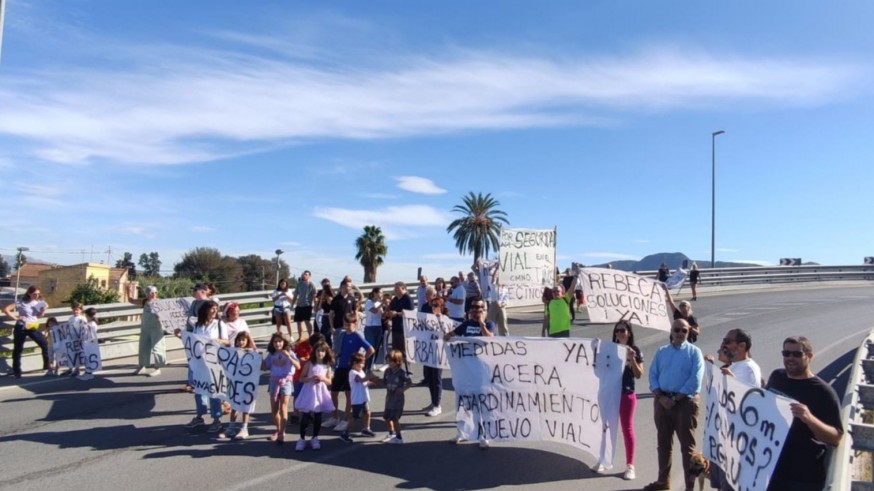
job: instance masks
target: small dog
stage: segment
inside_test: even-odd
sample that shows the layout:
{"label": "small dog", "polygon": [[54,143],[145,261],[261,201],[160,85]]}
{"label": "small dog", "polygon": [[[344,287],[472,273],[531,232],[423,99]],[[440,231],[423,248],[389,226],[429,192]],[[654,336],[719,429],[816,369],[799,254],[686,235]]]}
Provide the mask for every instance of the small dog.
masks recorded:
{"label": "small dog", "polygon": [[700,453],[695,453],[690,457],[689,466],[689,472],[691,476],[696,476],[699,484],[699,491],[703,491],[705,485],[705,481],[708,480],[710,471],[710,462]]}

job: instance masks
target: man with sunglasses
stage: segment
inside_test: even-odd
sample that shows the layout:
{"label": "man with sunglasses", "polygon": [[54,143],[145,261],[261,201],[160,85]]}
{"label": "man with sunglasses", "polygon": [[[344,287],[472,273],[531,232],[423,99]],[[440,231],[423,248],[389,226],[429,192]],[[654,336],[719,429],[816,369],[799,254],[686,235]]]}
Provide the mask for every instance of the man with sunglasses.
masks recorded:
{"label": "man with sunglasses", "polygon": [[749,351],[752,345],[751,337],[744,329],[733,329],[728,332],[722,342],[721,349],[724,349],[727,355],[731,360],[730,366],[724,370],[724,372],[752,386],[759,387],[762,385],[762,379],[761,370],[758,364],[752,358]]}
{"label": "man with sunglasses", "polygon": [[807,338],[800,336],[785,338],[782,351],[784,369],[777,369],[770,375],[767,385],[767,389],[797,400],[790,405],[794,418],[769,485],[768,491],[790,490],[797,491],[820,490],[824,487],[827,469],[826,455],[829,446],[834,447],[840,442],[843,432],[840,416],[839,398],[833,388],[814,374],[810,366],[813,355],[812,345]]}
{"label": "man with sunglasses", "polygon": [[695,433],[698,424],[699,404],[699,395],[702,385],[704,370],[704,360],[701,350],[696,346],[688,342],[690,326],[686,320],[678,319],[672,323],[671,343],[658,349],[651,364],[649,372],[650,388],[654,395],[654,421],[657,431],[658,475],[657,480],[645,486],[643,491],[670,490],[673,438],[675,432],[680,443],[686,489],[693,489],[694,477],[689,474],[689,460],[696,448]]}

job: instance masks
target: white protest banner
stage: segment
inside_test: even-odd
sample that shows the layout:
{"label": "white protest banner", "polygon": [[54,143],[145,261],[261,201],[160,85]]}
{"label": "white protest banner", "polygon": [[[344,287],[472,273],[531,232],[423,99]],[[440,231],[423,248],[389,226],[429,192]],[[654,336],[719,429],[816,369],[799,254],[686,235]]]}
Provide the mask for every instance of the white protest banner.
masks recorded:
{"label": "white protest banner", "polygon": [[687,271],[681,269],[677,269],[665,282],[665,286],[670,290],[677,289],[681,288],[686,279],[688,275]]}
{"label": "white protest banner", "polygon": [[723,470],[731,486],[737,491],[751,491],[766,490],[784,443],[793,419],[789,405],[792,400],[757,387],[753,387],[730,376],[724,375],[713,363],[709,363],[704,378],[704,390],[706,397],[705,424],[702,452],[709,461]]}
{"label": "white protest banner", "polygon": [[248,413],[254,409],[261,368],[261,357],[257,351],[249,351],[221,345],[218,341],[205,336],[183,331],[182,336],[184,348],[191,372],[190,384],[194,387],[195,393],[213,398],[218,398],[229,401],[233,409]]}
{"label": "white protest banner", "polygon": [[230,402],[232,409],[245,413],[250,413],[254,411],[256,401],[257,389],[259,385],[261,370],[261,355],[255,350],[247,350],[231,347],[220,346],[218,350],[219,362],[228,380],[227,400]]}
{"label": "white protest banner", "polygon": [[449,367],[445,354],[445,345],[443,339],[445,333],[454,329],[459,323],[446,316],[437,316],[433,314],[408,310],[404,310],[404,330],[407,360],[430,367],[445,369]]}
{"label": "white protest banner", "polygon": [[183,347],[188,361],[191,377],[189,384],[193,387],[196,394],[204,395],[209,397],[227,399],[228,382],[219,362],[219,353],[220,344],[207,336],[198,335],[182,330]]}
{"label": "white protest banner", "polygon": [[99,346],[96,337],[95,338],[86,340],[82,343],[84,359],[84,367],[88,373],[93,373],[102,369],[102,359]]}
{"label": "white protest banner", "polygon": [[87,324],[77,322],[75,317],[65,323],[56,325],[52,328],[50,332],[52,343],[52,350],[54,358],[60,367],[69,368],[76,367],[84,365],[84,358],[85,356],[80,335],[80,324],[87,328]]}
{"label": "white protest banner", "polygon": [[540,305],[544,287],[553,287],[555,279],[556,231],[552,229],[540,230],[502,228],[499,251],[500,265],[500,282],[509,288],[509,306]]}
{"label": "white protest banner", "polygon": [[177,329],[184,330],[188,319],[188,313],[191,303],[191,299],[187,298],[172,298],[170,299],[161,299],[153,300],[148,304],[151,309],[157,316],[165,333],[171,334]]}
{"label": "white protest banner", "polygon": [[447,344],[446,353],[452,372],[453,385],[456,392],[456,423],[462,437],[473,441],[482,437],[496,441],[555,441],[579,448],[607,463],[612,463],[619,426],[619,408],[626,349],[615,343],[591,339],[574,338],[560,339],[508,337],[455,338]]}
{"label": "white protest banner", "polygon": [[591,323],[614,323],[623,319],[641,326],[670,332],[672,316],[668,308],[664,287],[660,282],[628,272],[601,268],[582,268],[580,278]]}

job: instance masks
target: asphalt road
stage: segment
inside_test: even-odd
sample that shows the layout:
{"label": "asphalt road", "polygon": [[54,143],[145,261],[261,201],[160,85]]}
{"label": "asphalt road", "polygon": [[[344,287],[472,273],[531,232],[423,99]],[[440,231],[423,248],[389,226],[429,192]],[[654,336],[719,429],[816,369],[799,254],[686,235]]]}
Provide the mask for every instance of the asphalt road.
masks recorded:
{"label": "asphalt road", "polygon": [[[655,436],[646,374],[638,383],[639,403],[635,420],[638,441],[636,481],[623,481],[624,451],[619,437],[615,475],[600,476],[589,470],[595,459],[573,448],[553,443],[495,444],[486,452],[472,444],[453,446],[446,442],[454,433],[453,391],[444,391],[442,416],[427,418],[420,409],[428,403],[427,388],[412,388],[407,393],[407,410],[401,422],[407,444],[400,446],[378,443],[385,431],[382,421],[375,417],[373,427],[379,437],[363,443],[343,444],[331,430],[323,432],[323,450],[295,453],[292,445],[278,446],[266,440],[272,431],[266,391],[262,389],[250,429],[251,438],[243,442],[220,442],[203,430],[187,431],[181,426],[193,416],[193,397],[179,391],[186,375],[180,352],[170,354],[176,362],[155,379],[132,375],[134,365],[113,364],[90,382],[28,376],[18,381],[7,378],[0,382],[0,407],[4,423],[0,429],[0,489],[30,490],[69,489],[108,490],[235,489],[423,489],[452,490],[497,488],[611,490],[639,489],[656,477]],[[814,369],[843,395],[855,348],[874,326],[874,289],[867,287],[836,287],[700,297],[693,305],[703,331],[698,345],[706,352],[714,352],[726,331],[742,327],[753,334],[753,355],[766,375],[783,363],[779,353],[783,338],[796,333],[811,338],[815,349]],[[514,313],[510,324],[514,335],[539,335],[540,321],[536,313]],[[647,360],[668,339],[665,332],[638,329],[636,339]],[[572,334],[579,337],[608,336],[610,327],[576,323]],[[372,391],[372,407],[381,411],[384,393],[378,389]],[[675,456],[674,483],[682,483],[680,459]],[[447,372],[446,387],[452,386]]]}

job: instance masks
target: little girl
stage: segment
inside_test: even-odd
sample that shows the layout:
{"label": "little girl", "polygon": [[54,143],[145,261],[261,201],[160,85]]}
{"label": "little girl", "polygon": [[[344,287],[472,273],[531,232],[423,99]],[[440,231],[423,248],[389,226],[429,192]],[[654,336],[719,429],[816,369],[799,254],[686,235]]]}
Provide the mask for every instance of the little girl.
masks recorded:
{"label": "little girl", "polygon": [[[88,329],[88,321],[83,314],[83,305],[78,302],[71,302],[71,309],[73,314],[67,322],[71,327],[72,332],[81,339],[82,333]],[[70,365],[67,371],[62,374],[64,375],[68,375],[72,377],[79,377],[80,373],[79,367],[84,359],[84,354],[80,353],[70,360]]]}
{"label": "little girl", "polygon": [[295,407],[303,413],[300,429],[300,438],[295,447],[295,451],[303,451],[306,446],[306,432],[310,422],[313,421],[313,436],[309,444],[313,450],[320,450],[319,436],[322,422],[322,413],[329,413],[335,410],[328,387],[332,379],[332,367],[334,363],[333,353],[323,340],[313,346],[313,353],[309,362],[305,365],[300,379],[304,385],[295,402]]}
{"label": "little girl", "polygon": [[269,354],[262,363],[262,369],[270,371],[268,390],[270,396],[272,416],[277,430],[269,439],[280,444],[284,442],[288,411],[288,402],[292,392],[292,379],[295,370],[301,368],[297,357],[292,351],[292,344],[289,338],[278,332],[272,335],[267,350]]}
{"label": "little girl", "polygon": [[88,345],[97,345],[98,341],[97,330],[97,312],[95,308],[91,307],[84,311],[87,321],[87,323],[80,333],[80,337],[83,348],[84,356],[85,374],[78,376],[78,380],[90,380],[94,378],[93,372],[101,366],[99,347],[96,351],[97,360],[88,359],[90,352],[84,348]]}
{"label": "little girl", "polygon": [[[243,440],[249,437],[248,426],[250,418],[250,412],[242,413],[242,425],[238,432],[236,425],[236,420],[238,411],[231,409],[230,416],[230,422],[226,431],[219,434],[218,439],[232,438],[236,440]],[[234,347],[248,351],[257,351],[254,341],[248,331],[241,331],[234,337]],[[250,410],[254,410],[254,401]]]}
{"label": "little girl", "polygon": [[399,421],[403,413],[405,402],[404,391],[410,386],[411,382],[408,372],[402,368],[404,357],[401,351],[394,349],[388,354],[389,368],[385,371],[384,378],[386,389],[384,418],[388,427],[388,436],[382,441],[391,444],[404,444],[399,425]]}

